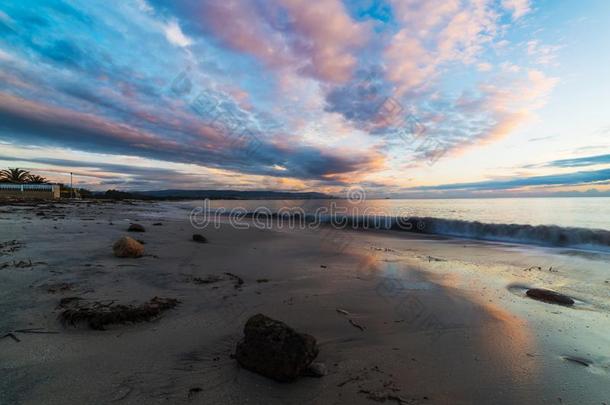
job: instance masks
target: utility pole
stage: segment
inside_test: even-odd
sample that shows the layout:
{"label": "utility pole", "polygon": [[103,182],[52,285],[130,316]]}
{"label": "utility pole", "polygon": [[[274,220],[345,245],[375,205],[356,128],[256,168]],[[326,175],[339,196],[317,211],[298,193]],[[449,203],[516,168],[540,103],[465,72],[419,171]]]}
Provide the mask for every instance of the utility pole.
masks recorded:
{"label": "utility pole", "polygon": [[73,191],[73,174],[74,173],[70,172],[70,194],[71,198],[74,198]]}

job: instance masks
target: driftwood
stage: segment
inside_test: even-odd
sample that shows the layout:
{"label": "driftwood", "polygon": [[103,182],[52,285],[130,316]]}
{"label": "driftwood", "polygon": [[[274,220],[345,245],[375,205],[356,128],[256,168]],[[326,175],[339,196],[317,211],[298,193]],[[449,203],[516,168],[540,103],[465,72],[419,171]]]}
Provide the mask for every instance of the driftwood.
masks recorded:
{"label": "driftwood", "polygon": [[225,272],[224,274],[234,279],[234,288],[237,289],[242,288],[240,287],[244,284],[244,280],[240,277],[234,274],[229,272]]}
{"label": "driftwood", "polygon": [[13,340],[18,343],[22,341],[17,337],[17,334],[56,334],[59,332],[53,331],[42,330],[42,328],[29,328],[25,329],[18,329],[2,334],[1,338],[9,338],[13,339]]}

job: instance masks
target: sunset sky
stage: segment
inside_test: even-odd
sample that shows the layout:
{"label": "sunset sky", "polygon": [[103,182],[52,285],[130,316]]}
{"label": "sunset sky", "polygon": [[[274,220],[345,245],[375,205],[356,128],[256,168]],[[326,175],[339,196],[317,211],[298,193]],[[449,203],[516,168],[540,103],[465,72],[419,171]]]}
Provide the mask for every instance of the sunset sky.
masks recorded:
{"label": "sunset sky", "polygon": [[0,4],[0,166],[24,167],[58,182],[67,182],[72,171],[79,186],[99,190],[114,188],[130,190],[177,189],[260,189],[339,192],[356,183],[375,196],[414,197],[441,196],[610,195],[610,1],[448,0],[129,0],[121,1],[3,0]]}

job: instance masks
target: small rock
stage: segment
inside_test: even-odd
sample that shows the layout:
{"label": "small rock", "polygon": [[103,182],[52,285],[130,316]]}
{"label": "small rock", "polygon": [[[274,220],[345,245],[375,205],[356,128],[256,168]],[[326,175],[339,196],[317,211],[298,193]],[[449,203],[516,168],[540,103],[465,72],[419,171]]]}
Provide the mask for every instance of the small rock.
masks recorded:
{"label": "small rock", "polygon": [[125,236],[118,240],[113,246],[113,251],[115,256],[124,258],[127,257],[132,258],[136,258],[141,257],[144,253],[144,248],[142,244],[135,240],[129,237]]}
{"label": "small rock", "polygon": [[241,366],[249,370],[281,382],[292,382],[306,371],[319,352],[315,337],[297,332],[284,323],[270,318],[260,313],[248,319],[244,329],[244,338],[237,344],[235,357]]}
{"label": "small rock", "polygon": [[131,393],[133,389],[130,387],[126,385],[122,385],[115,391],[114,395],[111,399],[111,402],[116,402],[120,401],[125,398]]}
{"label": "small rock", "polygon": [[68,291],[73,289],[75,283],[71,283],[63,282],[62,283],[58,283],[47,285],[47,292],[51,294],[53,294]]}
{"label": "small rock", "polygon": [[210,284],[218,282],[222,280],[222,278],[218,276],[214,275],[209,275],[204,278],[198,277],[194,277],[192,280],[193,283],[198,284]]}
{"label": "small rock", "polygon": [[566,295],[550,290],[537,288],[534,288],[527,290],[526,295],[531,298],[542,301],[550,303],[554,303],[562,305],[571,306],[576,302],[573,299]]}
{"label": "small rock", "polygon": [[313,362],[305,371],[305,376],[315,377],[319,378],[328,375],[328,371],[326,366],[324,363],[318,362]]}
{"label": "small rock", "polygon": [[192,239],[194,241],[200,243],[208,243],[207,238],[200,234],[193,234]]}
{"label": "small rock", "polygon": [[134,223],[135,224],[131,224],[128,229],[129,232],[144,232],[146,231],[144,227],[142,225]]}
{"label": "small rock", "polygon": [[197,394],[203,391],[204,390],[200,387],[194,387],[190,389],[189,388],[188,397],[188,398],[192,398],[193,397]]}

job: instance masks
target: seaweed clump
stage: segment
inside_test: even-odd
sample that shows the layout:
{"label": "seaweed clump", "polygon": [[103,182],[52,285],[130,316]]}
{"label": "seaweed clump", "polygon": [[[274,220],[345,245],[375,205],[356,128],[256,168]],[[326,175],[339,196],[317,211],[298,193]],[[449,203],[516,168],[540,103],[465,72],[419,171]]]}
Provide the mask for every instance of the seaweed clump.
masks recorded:
{"label": "seaweed clump", "polygon": [[106,304],[101,302],[85,303],[79,300],[74,300],[69,307],[63,310],[58,317],[60,321],[64,326],[69,325],[76,326],[80,324],[85,324],[90,328],[96,330],[105,330],[106,325],[146,322],[150,321],[160,316],[162,312],[173,308],[179,303],[178,299],[154,297],[149,301],[139,305],[127,305],[110,303]]}

